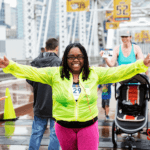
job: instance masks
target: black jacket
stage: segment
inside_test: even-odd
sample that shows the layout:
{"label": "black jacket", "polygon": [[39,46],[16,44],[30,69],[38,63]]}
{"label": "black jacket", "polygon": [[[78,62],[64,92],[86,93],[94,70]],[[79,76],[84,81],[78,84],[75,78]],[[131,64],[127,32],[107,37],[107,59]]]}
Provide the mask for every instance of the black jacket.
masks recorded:
{"label": "black jacket", "polygon": [[[52,118],[52,90],[51,86],[44,84],[35,82],[28,80],[26,81],[33,87],[34,93],[34,105],[33,103],[34,111],[34,115],[43,118]],[[54,53],[46,52],[44,52],[43,55],[39,55],[41,56],[36,58],[31,62],[31,66],[34,66],[38,68],[52,66],[60,66],[61,62],[60,58]]]}

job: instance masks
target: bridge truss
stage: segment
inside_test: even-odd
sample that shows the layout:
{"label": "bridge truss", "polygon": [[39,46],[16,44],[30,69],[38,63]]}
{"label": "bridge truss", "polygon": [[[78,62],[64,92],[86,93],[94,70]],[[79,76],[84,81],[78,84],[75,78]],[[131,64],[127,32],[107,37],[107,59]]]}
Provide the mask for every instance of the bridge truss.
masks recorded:
{"label": "bridge truss", "polygon": [[[86,48],[89,56],[97,56],[99,51],[98,38],[97,32],[98,16],[97,11],[88,12],[82,11],[84,12],[66,12],[66,1],[64,0],[60,0],[59,3],[59,29],[60,37],[59,35],[60,49],[60,57],[62,57],[64,51],[66,46],[70,43],[79,42]],[[93,9],[97,9],[97,1],[93,0],[92,0],[90,6]]]}
{"label": "bridge truss", "polygon": [[[98,38],[97,30],[98,20],[98,15],[97,11],[85,12],[75,12],[67,13],[66,10],[66,0],[59,0],[59,41],[60,53],[60,57],[62,57],[64,51],[66,46],[70,43],[76,42],[80,42],[86,48],[89,55],[90,56],[97,56],[99,51]],[[25,40],[26,58],[34,58],[37,54],[38,51],[39,53],[41,38],[42,33],[44,35],[43,46],[47,38],[47,36],[46,32],[48,28],[49,23],[49,19],[47,16],[46,21],[46,26],[43,30],[43,25],[44,13],[46,9],[50,17],[50,6],[51,0],[42,0],[44,1],[40,2],[37,0],[26,0],[28,1],[24,1],[24,7],[25,33]],[[37,15],[35,9],[35,5],[38,5],[36,4],[45,6],[47,7],[42,7],[41,19],[40,23],[40,27],[38,31],[36,29],[36,17]],[[91,0],[91,8],[96,10],[97,8],[97,1],[93,0]],[[38,35],[38,39],[37,37],[36,35]]]}
{"label": "bridge truss", "polygon": [[[105,48],[106,43],[105,42],[105,37],[107,36],[104,32],[104,28],[103,23],[105,19],[105,11],[108,10],[113,10],[113,0],[91,0],[90,3],[90,11],[88,12],[69,12],[71,13],[66,12],[66,0],[59,0],[59,37],[60,57],[62,57],[66,46],[70,43],[76,42],[80,42],[87,50],[88,55],[91,56],[98,56],[101,47]],[[48,28],[49,20],[48,16],[50,16],[50,14],[49,13],[48,15],[46,19],[45,28],[43,28],[44,13],[46,9],[48,11],[46,12],[50,13],[51,5],[51,1],[53,0],[41,0],[41,2],[38,1],[40,0],[26,0],[24,1],[24,5],[25,35],[25,41],[26,57],[28,58],[32,58],[36,57],[39,51],[41,39],[43,38],[41,35],[44,35],[43,45],[44,46],[45,41],[47,38],[47,33],[46,35]],[[150,15],[150,0],[132,0],[132,4],[131,8],[132,12],[132,20],[136,19],[139,17],[149,17]],[[41,16],[40,25],[40,27],[38,31],[36,29],[36,23],[35,19],[37,15],[37,12],[35,10],[35,5],[40,5],[44,7],[42,7],[42,11],[39,15]],[[37,37],[38,34],[38,39]]]}

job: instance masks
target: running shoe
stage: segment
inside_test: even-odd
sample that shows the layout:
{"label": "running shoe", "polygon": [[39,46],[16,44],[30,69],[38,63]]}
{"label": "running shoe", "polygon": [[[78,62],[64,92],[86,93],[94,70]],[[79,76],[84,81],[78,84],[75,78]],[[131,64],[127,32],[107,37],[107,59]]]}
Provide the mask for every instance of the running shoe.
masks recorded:
{"label": "running shoe", "polygon": [[110,118],[107,114],[106,116],[106,120],[110,120]]}

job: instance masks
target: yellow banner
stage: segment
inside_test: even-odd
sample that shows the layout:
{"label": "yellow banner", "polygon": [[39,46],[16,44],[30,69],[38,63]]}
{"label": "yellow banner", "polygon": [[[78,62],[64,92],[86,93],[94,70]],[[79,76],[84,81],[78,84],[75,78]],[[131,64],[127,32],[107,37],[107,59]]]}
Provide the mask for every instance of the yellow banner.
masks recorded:
{"label": "yellow banner", "polygon": [[118,29],[119,27],[119,22],[106,22],[106,30],[111,29]]}
{"label": "yellow banner", "polygon": [[142,30],[141,32],[141,36],[142,40],[148,40],[149,38],[149,30]]}
{"label": "yellow banner", "polygon": [[105,17],[108,18],[113,15],[113,11],[106,11]]}
{"label": "yellow banner", "polygon": [[[150,38],[146,40],[146,43],[150,43]],[[150,36],[150,35],[149,34],[149,36]]]}
{"label": "yellow banner", "polygon": [[89,11],[90,5],[90,0],[67,0],[67,12],[71,12],[82,11]]}
{"label": "yellow banner", "polygon": [[110,21],[113,21],[113,11],[106,11],[105,18]]}
{"label": "yellow banner", "polygon": [[113,1],[114,3],[113,18],[113,19],[115,22],[126,21],[130,21],[131,19],[131,0],[115,0]]}
{"label": "yellow banner", "polygon": [[150,43],[150,33],[149,35],[149,39],[146,40],[146,43]]}
{"label": "yellow banner", "polygon": [[134,41],[137,42],[142,42],[141,33],[135,33],[134,37]]}

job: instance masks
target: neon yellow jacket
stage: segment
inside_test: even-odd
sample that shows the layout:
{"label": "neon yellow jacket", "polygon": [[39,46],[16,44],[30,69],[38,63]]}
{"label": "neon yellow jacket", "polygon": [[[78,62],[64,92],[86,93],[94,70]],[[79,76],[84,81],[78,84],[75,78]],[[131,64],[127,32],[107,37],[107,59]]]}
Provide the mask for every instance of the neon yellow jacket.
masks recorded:
{"label": "neon yellow jacket", "polygon": [[[81,88],[81,92],[78,99],[78,102],[75,101],[72,90],[73,78],[72,74],[70,72],[70,80],[66,79],[65,77],[63,81],[61,77],[60,76],[60,71],[61,67],[55,67],[37,68],[18,64],[12,61],[10,61],[9,65],[5,68],[2,70],[6,73],[10,73],[14,75],[15,77],[20,78],[25,78],[36,82],[40,82],[45,84],[49,84],[52,88],[53,93],[52,98],[53,96],[53,117],[57,119],[55,120],[74,121],[80,121],[82,122],[90,120],[95,117],[98,116],[97,101],[98,96],[97,95],[97,85],[100,84],[113,83],[128,79],[135,75],[139,73],[146,72],[148,68],[144,65],[142,60],[139,60],[135,62],[135,63],[127,65],[122,65],[118,67],[109,68],[99,67],[90,67],[90,70],[89,79],[84,81],[82,79],[82,73],[80,73],[79,80],[79,84]],[[89,101],[90,109],[89,108],[88,103]],[[88,102],[87,101],[87,96],[88,98]],[[91,113],[90,111],[91,108]]]}

